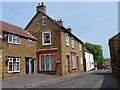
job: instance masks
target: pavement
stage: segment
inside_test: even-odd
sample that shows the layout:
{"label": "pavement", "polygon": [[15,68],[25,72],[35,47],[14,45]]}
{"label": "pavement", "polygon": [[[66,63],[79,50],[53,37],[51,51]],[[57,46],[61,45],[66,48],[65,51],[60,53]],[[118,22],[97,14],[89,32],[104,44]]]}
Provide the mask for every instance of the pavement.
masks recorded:
{"label": "pavement", "polygon": [[109,71],[103,70],[105,71],[100,70],[102,71],[93,71],[81,73],[76,74],[72,74],[64,76],[51,75],[47,74],[34,74],[23,76],[13,78],[4,80],[2,80],[2,86],[3,90],[5,88],[23,88],[21,89],[26,88],[62,88],[60,87],[67,88],[120,88],[120,84],[117,79],[112,76],[110,71],[108,70]]}
{"label": "pavement", "polygon": [[[46,74],[33,74],[29,75],[21,76],[17,77],[4,80],[2,80],[2,88],[29,88],[33,87],[37,85],[37,86],[41,86],[39,85],[43,86],[49,83],[50,85],[50,83],[59,82],[59,81],[67,79],[71,77],[71,78],[74,77],[75,77],[79,74],[73,74],[65,76],[52,75]],[[84,74],[85,73],[81,73],[80,75]]]}

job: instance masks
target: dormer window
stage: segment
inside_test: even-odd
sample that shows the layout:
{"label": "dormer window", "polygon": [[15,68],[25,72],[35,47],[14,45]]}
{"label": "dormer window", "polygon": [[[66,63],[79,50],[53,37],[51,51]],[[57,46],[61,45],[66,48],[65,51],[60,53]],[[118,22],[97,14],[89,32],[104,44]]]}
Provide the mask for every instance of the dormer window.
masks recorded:
{"label": "dormer window", "polygon": [[47,24],[47,20],[45,16],[43,16],[42,19],[42,26],[46,26]]}

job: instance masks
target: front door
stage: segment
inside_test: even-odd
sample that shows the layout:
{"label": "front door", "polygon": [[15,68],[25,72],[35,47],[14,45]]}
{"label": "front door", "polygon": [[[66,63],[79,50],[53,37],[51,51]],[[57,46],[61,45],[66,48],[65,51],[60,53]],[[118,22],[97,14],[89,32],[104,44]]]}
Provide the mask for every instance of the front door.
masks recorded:
{"label": "front door", "polygon": [[31,73],[35,73],[35,61],[33,59],[31,62],[31,70],[32,68]]}
{"label": "front door", "polygon": [[29,68],[30,68],[29,62],[30,64],[30,58],[26,58],[25,62],[26,68],[26,74],[29,74],[30,72]]}

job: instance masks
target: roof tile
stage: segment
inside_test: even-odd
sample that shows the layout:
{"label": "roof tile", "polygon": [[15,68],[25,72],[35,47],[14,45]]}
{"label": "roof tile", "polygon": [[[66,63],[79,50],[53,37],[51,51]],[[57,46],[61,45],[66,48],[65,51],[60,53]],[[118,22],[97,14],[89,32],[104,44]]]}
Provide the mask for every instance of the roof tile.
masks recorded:
{"label": "roof tile", "polygon": [[5,22],[0,20],[0,30],[2,30],[4,32],[15,34],[21,36],[32,39],[37,40],[34,36],[33,36],[27,31],[22,28],[12,24]]}

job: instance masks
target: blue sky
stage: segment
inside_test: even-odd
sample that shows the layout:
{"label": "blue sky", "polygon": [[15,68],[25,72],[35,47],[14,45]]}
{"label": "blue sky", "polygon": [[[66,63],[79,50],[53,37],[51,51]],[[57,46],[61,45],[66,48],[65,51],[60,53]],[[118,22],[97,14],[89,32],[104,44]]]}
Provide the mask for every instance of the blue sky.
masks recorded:
{"label": "blue sky", "polygon": [[[47,8],[47,14],[54,19],[62,19],[65,27],[69,27],[69,25],[72,29],[72,32],[78,37],[85,42],[88,42],[96,44],[102,45],[103,49],[103,53],[104,57],[108,57],[110,56],[109,54],[108,39],[110,38],[118,32],[118,3],[116,2],[58,2],[46,2],[45,4]],[[2,10],[0,10],[2,13],[0,17],[1,20],[14,24],[23,28],[25,28],[25,27],[32,18],[35,15],[36,11],[37,2],[32,2],[30,3],[26,2],[20,3],[16,2],[10,2],[8,3],[4,3],[0,4],[1,6],[2,4]]]}

